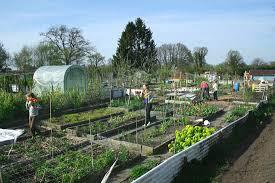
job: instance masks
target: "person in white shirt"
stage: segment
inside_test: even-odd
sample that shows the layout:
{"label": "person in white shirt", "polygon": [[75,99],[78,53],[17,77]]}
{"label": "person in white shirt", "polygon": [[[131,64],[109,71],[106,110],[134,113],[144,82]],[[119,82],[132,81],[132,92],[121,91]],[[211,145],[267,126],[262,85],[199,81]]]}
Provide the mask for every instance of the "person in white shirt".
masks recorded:
{"label": "person in white shirt", "polygon": [[218,84],[216,80],[215,80],[213,85],[213,89],[214,93],[213,92],[214,100],[218,100],[217,94],[218,90]]}

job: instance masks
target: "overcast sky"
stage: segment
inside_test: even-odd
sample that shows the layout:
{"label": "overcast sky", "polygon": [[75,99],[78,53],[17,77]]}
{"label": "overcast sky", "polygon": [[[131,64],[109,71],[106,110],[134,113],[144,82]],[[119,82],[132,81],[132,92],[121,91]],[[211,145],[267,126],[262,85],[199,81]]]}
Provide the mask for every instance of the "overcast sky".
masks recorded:
{"label": "overcast sky", "polygon": [[112,57],[116,50],[118,40],[127,22],[133,21],[138,17],[144,19],[147,26],[152,30],[154,39],[158,47],[165,43],[175,43],[180,42],[186,45],[191,50],[197,46],[204,46],[208,47],[207,62],[213,64],[221,63],[225,59],[227,52],[231,49],[239,50],[247,63],[251,62],[253,58],[258,57],[262,58],[267,61],[275,60],[275,0],[140,0],[136,1],[124,0],[50,0],[10,0],[1,2],[0,11],[0,40],[8,50],[9,52],[13,53],[21,49],[24,44],[29,46],[37,44],[42,38],[39,33],[47,31],[50,26],[64,24],[69,26],[78,27],[82,30],[85,36],[99,52],[107,58]]}

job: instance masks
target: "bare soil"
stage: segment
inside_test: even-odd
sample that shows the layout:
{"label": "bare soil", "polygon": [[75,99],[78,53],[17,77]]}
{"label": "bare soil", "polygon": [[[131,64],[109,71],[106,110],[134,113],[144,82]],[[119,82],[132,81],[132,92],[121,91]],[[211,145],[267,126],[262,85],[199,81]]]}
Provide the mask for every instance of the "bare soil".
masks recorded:
{"label": "bare soil", "polygon": [[263,130],[259,136],[249,147],[233,164],[222,176],[221,181],[223,183],[233,183],[237,182],[244,183],[275,183],[275,114],[273,114],[272,120]]}

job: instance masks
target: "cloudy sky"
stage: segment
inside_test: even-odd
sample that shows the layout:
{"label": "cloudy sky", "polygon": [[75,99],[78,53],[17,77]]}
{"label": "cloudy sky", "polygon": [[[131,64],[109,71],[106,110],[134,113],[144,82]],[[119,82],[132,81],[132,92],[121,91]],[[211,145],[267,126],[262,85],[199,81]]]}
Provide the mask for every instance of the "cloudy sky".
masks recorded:
{"label": "cloudy sky", "polygon": [[118,40],[127,22],[132,21],[139,17],[145,20],[146,25],[150,27],[153,33],[153,38],[158,46],[165,43],[175,43],[180,42],[186,45],[191,50],[197,46],[207,46],[209,51],[207,58],[208,63],[215,64],[223,62],[226,56],[227,52],[231,49],[239,50],[247,63],[251,62],[253,58],[258,57],[262,58],[267,61],[275,60],[275,0],[141,0],[137,1],[123,0],[49,0],[10,0],[1,2],[0,11],[0,40],[8,50],[9,52],[13,53],[21,49],[24,44],[29,46],[37,44],[42,38],[39,33],[47,31],[50,26],[64,24],[69,26],[78,27],[82,30],[86,38],[95,46],[97,50],[107,58],[112,57],[116,50]]}

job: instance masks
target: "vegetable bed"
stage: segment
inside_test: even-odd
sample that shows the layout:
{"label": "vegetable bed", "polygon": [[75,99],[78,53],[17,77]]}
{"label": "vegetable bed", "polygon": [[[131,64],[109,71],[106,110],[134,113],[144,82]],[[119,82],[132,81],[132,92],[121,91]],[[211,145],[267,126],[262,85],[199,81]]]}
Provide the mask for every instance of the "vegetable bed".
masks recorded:
{"label": "vegetable bed", "polygon": [[76,149],[83,146],[90,144],[88,141],[80,138],[72,138],[66,137],[63,133],[59,132],[58,133],[54,133],[52,137],[48,136],[47,137],[43,136],[38,136],[33,139],[30,138],[23,141],[18,142],[14,144],[8,145],[0,146],[0,167],[13,163],[27,161],[32,161],[35,159],[46,158],[58,154],[63,153],[71,149]]}
{"label": "vegetable bed", "polygon": [[143,120],[144,122],[144,118],[141,114],[134,112],[126,112],[124,115],[120,116],[116,116],[112,117],[105,121],[97,121],[94,123],[90,125],[89,124],[70,128],[70,130],[75,130],[76,135],[81,136],[93,135],[98,134],[100,135],[101,133],[113,130],[118,131],[115,133],[118,133],[122,131],[123,129],[118,128],[121,127],[126,126],[129,124]]}
{"label": "vegetable bed", "polygon": [[117,158],[118,160],[117,165],[121,166],[125,164],[132,159],[136,157],[136,155],[130,154],[125,147],[120,146],[117,150],[93,144],[93,146],[84,150],[80,151],[71,151],[63,155],[61,155],[49,160],[41,161],[30,164],[28,164],[23,168],[19,166],[15,166],[5,170],[3,174],[4,181],[11,182],[43,182],[47,183],[54,182],[100,182],[103,176]]}
{"label": "vegetable bed", "polygon": [[76,126],[82,124],[86,124],[90,122],[102,119],[106,119],[111,117],[113,116],[117,116],[122,114],[126,111],[124,109],[114,108],[103,108],[94,110],[91,111],[78,113],[70,114],[63,115],[59,117],[55,117],[51,119],[51,122],[47,121],[45,122],[44,120],[44,123],[46,126],[55,127],[62,129],[64,129],[72,126]]}
{"label": "vegetable bed", "polygon": [[253,105],[240,105],[236,106],[225,116],[224,121],[228,123],[230,123],[238,119],[243,116],[249,111],[255,109],[255,106]]}
{"label": "vegetable bed", "polygon": [[133,111],[138,110],[144,108],[144,104],[142,100],[139,98],[135,97],[131,97],[130,101],[129,102],[128,98],[112,100],[111,103],[111,107],[120,107],[128,109],[129,111]]}
{"label": "vegetable bed", "polygon": [[137,135],[137,140],[136,138],[136,133],[130,134],[120,138],[120,140],[124,140],[129,142],[142,144],[148,146],[153,147],[157,146],[161,143],[166,141],[174,137],[175,128],[176,129],[180,129],[188,122],[184,119],[180,119],[182,120],[176,120],[175,123],[176,126],[174,128],[174,120],[166,120],[164,121],[160,124],[149,128],[145,128],[144,130],[139,131]]}
{"label": "vegetable bed", "polygon": [[186,116],[190,116],[203,117],[211,116],[212,115],[219,111],[219,107],[215,105],[204,103],[198,103],[200,104],[190,105],[182,105],[179,110],[179,114]]}
{"label": "vegetable bed", "polygon": [[[174,137],[175,129],[181,129],[184,125],[188,123],[188,121],[185,117],[181,119],[175,120],[175,128],[174,126],[174,120],[166,120],[159,124],[144,128],[140,128],[139,130],[123,135],[116,139],[107,139],[109,144],[113,146],[114,145],[126,145],[129,150],[134,151],[140,152],[141,150],[141,145],[142,147],[142,151],[141,153],[145,155],[151,154],[158,153],[166,149],[167,149],[167,144],[174,139]],[[165,147],[165,149],[162,148]]]}

